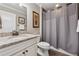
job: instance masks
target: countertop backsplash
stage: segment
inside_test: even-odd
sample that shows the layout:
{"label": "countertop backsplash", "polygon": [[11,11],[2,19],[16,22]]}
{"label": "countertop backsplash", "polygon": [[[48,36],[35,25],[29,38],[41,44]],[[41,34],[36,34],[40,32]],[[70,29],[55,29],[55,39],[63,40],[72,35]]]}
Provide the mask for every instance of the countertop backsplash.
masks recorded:
{"label": "countertop backsplash", "polygon": [[[2,32],[4,33],[0,33],[0,37],[12,36],[12,32]],[[21,31],[21,32],[18,33],[21,34],[32,34],[34,33],[30,33],[25,31]]]}
{"label": "countertop backsplash", "polygon": [[[5,33],[0,33],[0,37],[12,36],[12,32],[3,32]],[[22,33],[18,33],[21,34],[25,34],[27,32],[20,32]]]}
{"label": "countertop backsplash", "polygon": [[10,32],[6,32],[8,33],[0,33],[0,37],[11,36],[13,34]]}

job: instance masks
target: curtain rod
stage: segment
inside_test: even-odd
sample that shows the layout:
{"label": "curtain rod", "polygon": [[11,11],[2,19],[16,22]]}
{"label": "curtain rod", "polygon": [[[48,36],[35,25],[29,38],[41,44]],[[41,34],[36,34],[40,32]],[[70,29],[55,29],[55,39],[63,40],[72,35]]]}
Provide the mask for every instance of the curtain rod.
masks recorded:
{"label": "curtain rod", "polygon": [[43,8],[41,9],[45,12],[48,12]]}
{"label": "curtain rod", "polygon": [[[62,6],[61,6],[60,6],[55,9],[58,9],[62,8]],[[52,9],[52,11],[56,10],[54,9]]]}
{"label": "curtain rod", "polygon": [[[66,5],[68,6],[72,4],[73,3],[67,3]],[[62,8],[62,6],[59,7],[55,9],[57,9]],[[52,11],[56,10],[54,9],[52,9]]]}
{"label": "curtain rod", "polygon": [[68,3],[66,4],[67,6],[71,4],[73,3]]}

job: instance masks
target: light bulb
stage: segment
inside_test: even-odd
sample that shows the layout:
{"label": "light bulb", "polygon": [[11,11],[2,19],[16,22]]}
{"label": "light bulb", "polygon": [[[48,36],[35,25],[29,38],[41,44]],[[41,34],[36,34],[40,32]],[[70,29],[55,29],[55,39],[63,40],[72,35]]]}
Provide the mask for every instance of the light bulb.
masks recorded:
{"label": "light bulb", "polygon": [[59,4],[56,4],[56,7],[59,7]]}
{"label": "light bulb", "polygon": [[23,4],[21,3],[19,3],[19,6],[23,6]]}

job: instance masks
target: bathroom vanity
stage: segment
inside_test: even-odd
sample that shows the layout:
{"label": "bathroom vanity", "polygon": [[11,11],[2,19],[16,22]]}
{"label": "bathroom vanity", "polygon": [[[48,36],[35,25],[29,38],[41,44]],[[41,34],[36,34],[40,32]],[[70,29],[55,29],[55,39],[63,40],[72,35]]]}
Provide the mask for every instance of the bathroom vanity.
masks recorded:
{"label": "bathroom vanity", "polygon": [[14,36],[4,37],[0,37],[0,56],[36,56],[37,54],[37,45],[38,41],[40,38],[40,36],[39,35],[25,34],[21,34],[23,35]]}

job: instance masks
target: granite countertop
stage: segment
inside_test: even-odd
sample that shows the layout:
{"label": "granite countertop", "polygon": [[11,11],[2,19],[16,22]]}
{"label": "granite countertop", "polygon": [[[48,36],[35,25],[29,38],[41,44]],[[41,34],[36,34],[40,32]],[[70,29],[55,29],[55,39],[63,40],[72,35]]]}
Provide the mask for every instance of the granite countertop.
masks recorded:
{"label": "granite countertop", "polygon": [[0,49],[11,45],[19,43],[24,41],[29,40],[36,37],[41,37],[39,35],[27,34],[22,34],[21,36],[21,34],[17,36],[10,36],[4,37],[0,37]]}

